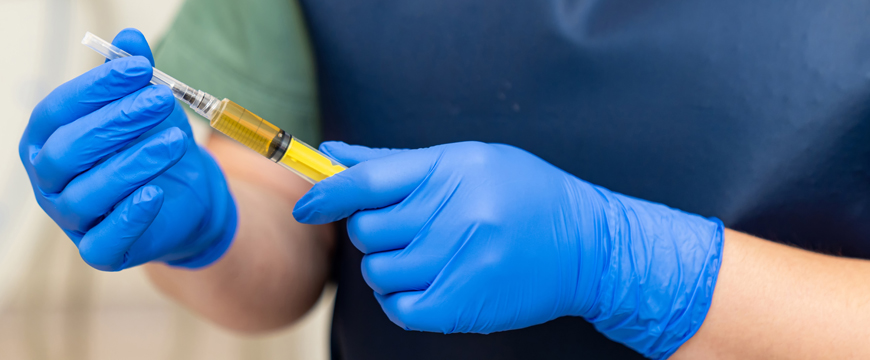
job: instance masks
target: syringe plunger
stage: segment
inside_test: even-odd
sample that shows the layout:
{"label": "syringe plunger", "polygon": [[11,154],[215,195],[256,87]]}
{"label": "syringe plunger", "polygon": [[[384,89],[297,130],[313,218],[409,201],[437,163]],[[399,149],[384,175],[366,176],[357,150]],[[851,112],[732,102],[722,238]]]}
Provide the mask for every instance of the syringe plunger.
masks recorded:
{"label": "syringe plunger", "polygon": [[[207,119],[212,119],[216,114],[220,101],[215,97],[200,90],[195,89],[183,83],[159,70],[154,67],[151,83],[158,85],[166,85],[171,89],[175,97],[189,106],[197,113]],[[82,43],[110,60],[132,56],[132,55],[125,51],[104,40],[89,32],[87,32],[83,38]]]}

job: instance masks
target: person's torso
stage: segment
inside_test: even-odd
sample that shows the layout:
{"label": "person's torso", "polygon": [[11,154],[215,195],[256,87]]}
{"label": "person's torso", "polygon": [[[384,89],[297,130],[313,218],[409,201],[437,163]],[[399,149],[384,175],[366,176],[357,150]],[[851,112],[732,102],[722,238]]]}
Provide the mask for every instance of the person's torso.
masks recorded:
{"label": "person's torso", "polygon": [[[729,227],[762,237],[816,250],[857,257],[870,257],[870,68],[870,2],[854,0],[816,1],[570,1],[419,0],[387,1],[302,0],[317,59],[324,138],[377,147],[415,148],[466,140],[505,143],[518,146],[583,179],[612,190],[722,220]],[[359,254],[345,238],[340,241],[336,272],[339,289],[333,325],[335,359],[406,358],[425,359],[534,358],[641,358],[635,353],[604,338],[581,319],[565,318],[531,328],[488,335],[447,335],[406,332],[388,322],[359,273]]]}

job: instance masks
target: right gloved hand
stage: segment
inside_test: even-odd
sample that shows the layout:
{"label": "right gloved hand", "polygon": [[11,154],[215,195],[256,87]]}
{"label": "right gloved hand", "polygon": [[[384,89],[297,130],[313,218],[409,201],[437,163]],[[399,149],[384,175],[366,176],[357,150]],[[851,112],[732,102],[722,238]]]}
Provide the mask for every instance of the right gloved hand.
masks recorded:
{"label": "right gloved hand", "polygon": [[608,337],[652,358],[665,359],[696,333],[707,315],[718,275],[723,241],[723,223],[663,206],[623,195],[584,181],[523,150],[508,145],[467,142],[440,145],[423,149],[376,149],[326,141],[320,149],[350,168],[318,183],[297,202],[293,215],[300,223],[321,224],[347,217],[348,236],[364,254],[360,270],[386,315],[404,329],[445,333],[488,333],[523,328],[566,316],[582,316]]}
{"label": "right gloved hand", "polygon": [[75,243],[83,259],[95,269],[116,271],[151,261],[163,261],[175,266],[198,268],[213,263],[228,249],[236,229],[236,209],[223,175],[213,158],[194,143],[186,115],[167,87],[151,85],[153,58],[143,35],[130,28],[118,34],[112,43],[137,56],[110,61],[58,87],[35,107],[19,145],[19,155],[29,176],[38,203]]}

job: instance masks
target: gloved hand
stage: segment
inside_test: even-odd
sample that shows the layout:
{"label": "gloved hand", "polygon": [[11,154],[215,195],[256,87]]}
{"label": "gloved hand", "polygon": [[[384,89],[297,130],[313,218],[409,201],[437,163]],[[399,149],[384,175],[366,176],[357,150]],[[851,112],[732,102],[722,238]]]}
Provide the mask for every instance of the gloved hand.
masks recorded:
{"label": "gloved hand", "polygon": [[720,221],[689,214],[660,205],[617,194],[581,180],[520,149],[505,145],[467,142],[414,150],[373,149],[328,141],[320,149],[352,168],[316,184],[297,204],[293,214],[299,222],[315,224],[331,222],[348,216],[347,230],[354,245],[363,252],[362,273],[388,317],[404,329],[449,333],[463,332],[486,333],[527,327],[564,316],[583,316],[607,336],[651,357],[667,357],[696,332],[704,319],[711,300],[721,258],[723,227]]}
{"label": "gloved hand", "polygon": [[194,143],[186,115],[167,87],[151,85],[153,58],[144,36],[136,30],[128,29],[118,34],[113,44],[137,56],[110,61],[58,87],[35,107],[19,146],[19,154],[31,181],[38,203],[74,242],[87,263],[100,270],[115,271],[156,260],[183,267],[196,268],[210,264],[225,252],[233,238],[236,224],[236,209],[221,171],[211,156]]}

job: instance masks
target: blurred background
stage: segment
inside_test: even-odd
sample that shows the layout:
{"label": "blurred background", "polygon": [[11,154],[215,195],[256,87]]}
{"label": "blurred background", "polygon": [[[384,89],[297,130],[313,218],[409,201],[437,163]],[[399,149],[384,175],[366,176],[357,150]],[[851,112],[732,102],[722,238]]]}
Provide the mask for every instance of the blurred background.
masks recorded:
{"label": "blurred background", "polygon": [[150,285],[141,269],[132,269],[119,273],[104,273],[93,270],[80,259],[73,244],[38,207],[17,153],[17,145],[33,106],[56,86],[101,63],[100,57],[79,43],[86,30],[110,40],[122,28],[137,27],[155,44],[169,26],[183,0],[0,0],[0,105],[6,130],[0,132],[0,360],[89,359],[328,359],[328,338],[333,291],[327,290],[314,310],[298,324],[281,332],[255,338],[241,337],[210,325],[158,294]]}

